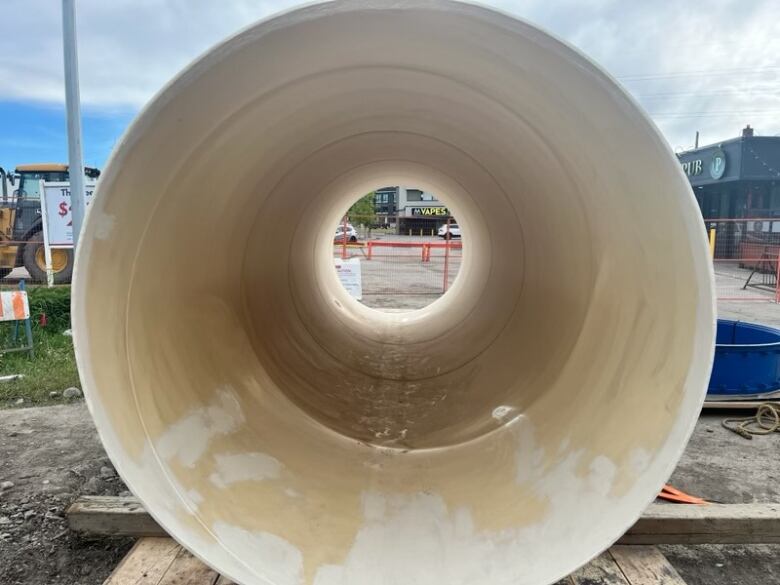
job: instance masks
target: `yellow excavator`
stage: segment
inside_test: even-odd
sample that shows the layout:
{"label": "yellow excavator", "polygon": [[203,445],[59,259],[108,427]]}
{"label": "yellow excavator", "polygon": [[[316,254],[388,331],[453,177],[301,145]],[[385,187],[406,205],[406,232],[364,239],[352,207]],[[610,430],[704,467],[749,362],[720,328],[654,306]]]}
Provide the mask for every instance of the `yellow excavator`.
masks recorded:
{"label": "yellow excavator", "polygon": [[[40,181],[51,182],[69,182],[68,165],[56,163],[20,164],[11,174],[0,167],[0,186],[2,201],[0,201],[0,278],[4,278],[15,268],[24,266],[33,282],[46,282],[46,268],[42,234]],[[72,249],[52,249],[52,266],[55,284],[69,284],[72,275],[74,258]],[[85,168],[85,178],[95,180],[100,176],[100,170],[92,168]]]}

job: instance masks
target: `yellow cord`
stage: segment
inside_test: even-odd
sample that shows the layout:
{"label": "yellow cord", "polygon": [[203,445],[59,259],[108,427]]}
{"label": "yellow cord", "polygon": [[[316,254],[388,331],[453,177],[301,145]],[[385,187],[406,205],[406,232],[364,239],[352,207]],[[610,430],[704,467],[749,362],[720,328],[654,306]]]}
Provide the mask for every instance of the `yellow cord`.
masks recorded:
{"label": "yellow cord", "polygon": [[727,429],[738,434],[744,438],[752,440],[754,435],[766,435],[775,432],[780,432],[780,404],[776,403],[764,403],[759,405],[755,415],[749,417],[731,418],[722,420],[722,425]]}

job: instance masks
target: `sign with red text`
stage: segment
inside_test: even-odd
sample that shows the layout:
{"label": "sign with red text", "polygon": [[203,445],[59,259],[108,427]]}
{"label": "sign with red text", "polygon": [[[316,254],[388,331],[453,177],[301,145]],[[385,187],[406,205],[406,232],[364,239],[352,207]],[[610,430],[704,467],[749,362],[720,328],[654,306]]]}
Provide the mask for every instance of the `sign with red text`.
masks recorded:
{"label": "sign with red text", "polygon": [[[73,241],[70,184],[66,182],[44,183],[42,202],[45,206],[48,231],[49,246],[53,248],[68,248],[73,247]],[[95,189],[95,184],[85,184],[85,202],[88,207],[90,203]]]}

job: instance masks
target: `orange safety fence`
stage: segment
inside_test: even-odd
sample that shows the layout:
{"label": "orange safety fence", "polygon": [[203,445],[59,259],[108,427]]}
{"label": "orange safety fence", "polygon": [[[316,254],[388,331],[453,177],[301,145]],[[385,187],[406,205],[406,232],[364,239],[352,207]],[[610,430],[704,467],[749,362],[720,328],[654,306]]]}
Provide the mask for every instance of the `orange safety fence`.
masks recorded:
{"label": "orange safety fence", "polygon": [[[394,234],[385,239],[372,239],[349,242],[340,237],[333,250],[344,259],[359,256],[364,262],[364,295],[420,295],[439,296],[448,290],[461,266],[463,244],[461,240],[440,240],[427,236],[410,236]],[[758,218],[727,218],[705,219],[703,223],[709,242],[715,277],[716,297],[720,301],[780,302],[780,218],[762,217]]]}
{"label": "orange safety fence", "polygon": [[462,242],[447,242],[443,243],[425,242],[408,242],[386,241],[375,240],[366,242],[367,254],[365,259],[370,260],[375,256],[374,248],[420,248],[421,252],[421,262],[430,262],[432,249],[462,250]]}
{"label": "orange safety fence", "polygon": [[399,295],[407,296],[436,297],[446,292],[453,282],[460,268],[463,244],[459,241],[427,241],[423,239],[404,242],[407,236],[396,236],[391,240],[374,240],[345,244],[341,241],[334,243],[334,257],[339,257],[343,260],[356,257],[362,259],[362,282],[364,301],[366,296],[377,295],[388,297]]}
{"label": "orange safety fence", "polygon": [[743,301],[780,302],[780,290],[777,285],[780,280],[780,218],[720,218],[705,220],[715,277],[717,299],[723,301]]}

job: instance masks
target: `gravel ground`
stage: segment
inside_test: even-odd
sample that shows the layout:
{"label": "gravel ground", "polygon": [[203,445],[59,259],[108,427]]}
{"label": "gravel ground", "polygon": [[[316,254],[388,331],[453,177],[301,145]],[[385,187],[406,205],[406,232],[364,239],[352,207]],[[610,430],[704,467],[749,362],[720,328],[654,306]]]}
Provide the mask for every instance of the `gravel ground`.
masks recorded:
{"label": "gravel ground", "polygon": [[23,409],[0,410],[0,547],[0,585],[99,585],[132,545],[132,538],[85,540],[74,535],[68,530],[64,517],[65,508],[79,495],[116,495],[125,492],[126,488],[113,469],[100,444],[91,419],[83,403]]}

